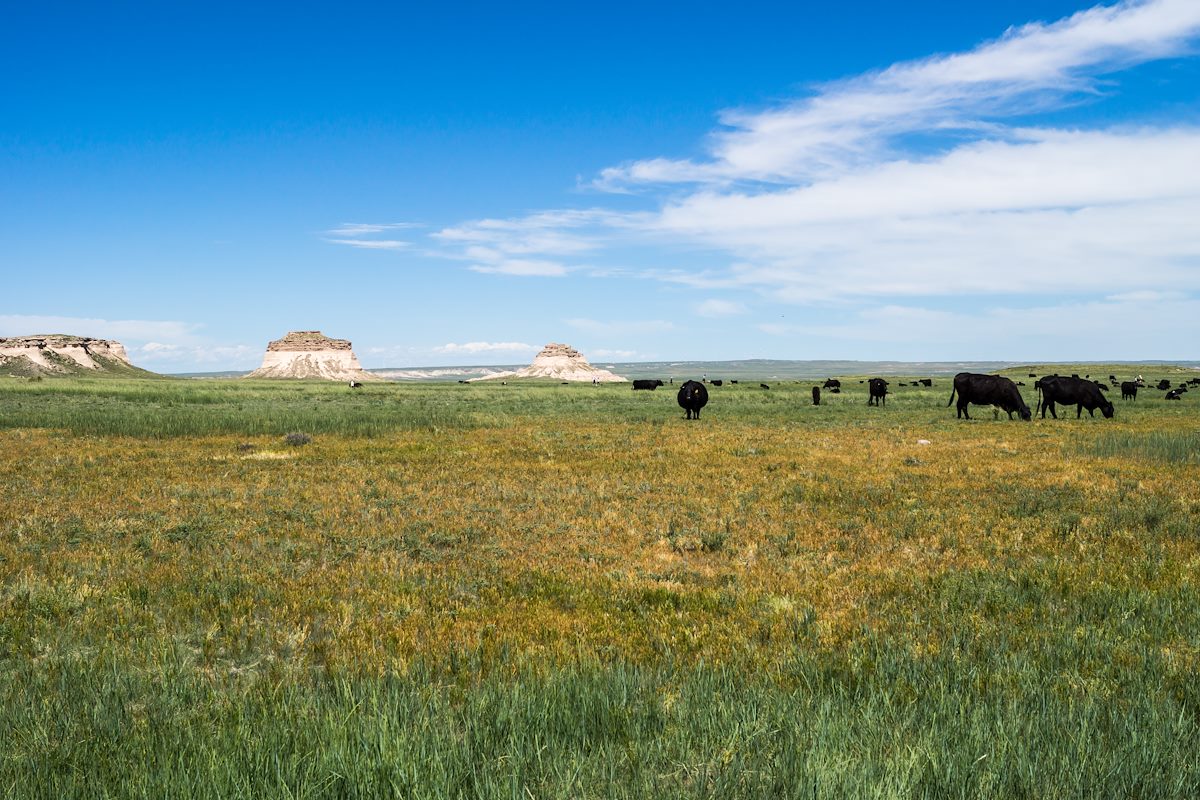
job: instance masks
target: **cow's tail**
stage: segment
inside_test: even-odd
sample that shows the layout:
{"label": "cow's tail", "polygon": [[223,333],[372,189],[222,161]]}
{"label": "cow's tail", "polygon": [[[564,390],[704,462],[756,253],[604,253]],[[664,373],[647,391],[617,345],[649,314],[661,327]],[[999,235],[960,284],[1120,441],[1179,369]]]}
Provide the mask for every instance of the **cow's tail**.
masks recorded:
{"label": "cow's tail", "polygon": [[948,407],[954,403],[955,394],[957,390],[957,386],[954,386],[948,402],[946,407]]}

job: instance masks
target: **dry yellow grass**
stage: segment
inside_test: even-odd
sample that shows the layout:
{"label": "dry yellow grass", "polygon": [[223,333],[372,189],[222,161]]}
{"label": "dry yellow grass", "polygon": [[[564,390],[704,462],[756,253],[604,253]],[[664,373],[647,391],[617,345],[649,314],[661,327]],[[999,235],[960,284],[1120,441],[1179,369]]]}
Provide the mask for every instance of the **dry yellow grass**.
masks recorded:
{"label": "dry yellow grass", "polygon": [[[185,642],[207,669],[237,671],[274,663],[379,672],[468,652],[534,664],[564,663],[582,657],[617,661],[702,660],[772,668],[798,636],[832,649],[866,632],[913,628],[913,649],[934,652],[941,647],[937,606],[923,605],[922,588],[946,573],[1013,576],[1052,565],[1066,595],[1095,581],[1143,588],[1193,581],[1200,563],[1200,466],[1082,454],[1078,440],[1101,431],[1100,424],[938,423],[898,414],[882,425],[764,425],[742,420],[655,424],[527,418],[475,429],[400,432],[373,439],[323,435],[300,449],[261,437],[247,454],[230,435],[163,440],[78,436],[38,429],[0,431],[0,483],[4,490],[0,563],[6,595],[31,597],[38,609],[30,636],[18,640],[34,657],[61,642]],[[1181,669],[1198,667],[1192,642],[1157,643]],[[1149,528],[1121,512],[1136,505],[1166,516]],[[1155,421],[1109,422],[1104,430],[1150,430]],[[958,619],[961,625],[995,625],[994,613]],[[1003,618],[1014,625],[1040,612],[1024,607]]]}

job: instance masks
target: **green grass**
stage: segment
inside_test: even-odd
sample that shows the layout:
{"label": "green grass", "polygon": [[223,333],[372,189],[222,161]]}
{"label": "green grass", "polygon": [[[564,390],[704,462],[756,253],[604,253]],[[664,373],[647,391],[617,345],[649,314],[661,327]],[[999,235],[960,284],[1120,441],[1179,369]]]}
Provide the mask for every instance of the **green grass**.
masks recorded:
{"label": "green grass", "polygon": [[1135,433],[1109,434],[1096,437],[1087,450],[1090,454],[1108,457],[1130,457],[1168,463],[1200,463],[1200,435],[1195,432],[1182,432],[1157,431],[1148,433]]}
{"label": "green grass", "polygon": [[[930,388],[896,387],[885,408],[869,408],[856,378],[813,408],[807,382],[715,388],[701,422],[685,421],[671,391],[547,384],[371,384],[361,390],[308,382],[77,380],[0,383],[0,796],[9,797],[583,797],[1190,798],[1200,795],[1200,582],[1200,466],[1193,457],[1200,426],[1195,400],[1120,403],[1114,419],[955,419],[946,380]],[[305,446],[288,446],[287,433],[312,436]]]}

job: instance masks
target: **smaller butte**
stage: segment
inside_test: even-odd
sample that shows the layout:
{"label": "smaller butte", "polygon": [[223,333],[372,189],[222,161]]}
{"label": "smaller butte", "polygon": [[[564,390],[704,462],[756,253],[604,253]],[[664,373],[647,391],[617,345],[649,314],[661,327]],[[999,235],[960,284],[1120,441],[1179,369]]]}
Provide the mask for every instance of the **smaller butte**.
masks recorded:
{"label": "smaller butte", "polygon": [[269,343],[261,366],[244,377],[251,378],[294,379],[318,379],[336,381],[374,381],[382,379],[363,370],[348,340],[330,338],[317,331],[292,331],[282,338]]}
{"label": "smaller butte", "polygon": [[626,378],[617,375],[607,370],[592,366],[578,350],[566,344],[552,343],[546,345],[529,366],[515,371],[499,373],[476,379],[471,382],[487,380],[526,378],[550,378],[562,381],[585,382],[627,382]]}

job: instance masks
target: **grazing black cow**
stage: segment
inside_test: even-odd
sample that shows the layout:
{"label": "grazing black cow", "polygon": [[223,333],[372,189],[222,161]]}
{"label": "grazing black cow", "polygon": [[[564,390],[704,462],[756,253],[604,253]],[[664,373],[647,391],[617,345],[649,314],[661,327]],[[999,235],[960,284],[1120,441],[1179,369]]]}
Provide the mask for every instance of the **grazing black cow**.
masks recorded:
{"label": "grazing black cow", "polygon": [[1161,379],[1158,384],[1157,387],[1159,390],[1166,391],[1172,388],[1168,379]]}
{"label": "grazing black cow", "polygon": [[702,383],[692,380],[688,380],[681,387],[677,396],[677,402],[687,413],[687,419],[699,419],[701,409],[708,403],[708,395],[706,387]]}
{"label": "grazing black cow", "polygon": [[1028,377],[1035,378],[1039,377],[1037,375],[1033,373],[1030,373],[1026,376]]}
{"label": "grazing black cow", "polygon": [[821,388],[827,389],[840,388],[841,384],[839,380],[835,379],[826,379]]}
{"label": "grazing black cow", "polygon": [[1093,381],[1093,382],[1101,392],[1108,392],[1108,386],[1099,381]]}
{"label": "grazing black cow", "polygon": [[1170,390],[1165,395],[1164,399],[1169,400],[1181,400],[1181,393],[1177,390]]}
{"label": "grazing black cow", "polygon": [[770,389],[770,386],[764,383],[760,383],[760,388],[765,389]]}
{"label": "grazing black cow", "polygon": [[349,380],[349,388],[356,389],[362,388],[363,384],[360,382],[353,380]]}
{"label": "grazing black cow", "polygon": [[1034,384],[1040,393],[1039,407],[1043,420],[1047,409],[1056,419],[1055,403],[1066,406],[1077,405],[1077,419],[1081,416],[1082,410],[1087,407],[1090,416],[1094,416],[1094,411],[1099,408],[1105,418],[1112,418],[1114,410],[1112,403],[1103,396],[1095,383],[1089,380],[1056,376],[1048,376],[1040,379]]}
{"label": "grazing black cow", "polygon": [[738,380],[730,380],[730,383],[733,384],[738,384]]}
{"label": "grazing black cow", "polygon": [[723,379],[714,379],[709,381],[711,385],[719,387],[723,385]]}
{"label": "grazing black cow", "polygon": [[881,378],[873,378],[869,380],[869,394],[868,405],[873,405],[878,406],[882,404],[886,404],[886,399],[888,382]]}
{"label": "grazing black cow", "polygon": [[1187,384],[1195,386],[1200,386],[1200,378],[1188,379]]}
{"label": "grazing black cow", "polygon": [[920,379],[919,382],[922,386],[927,387],[932,387],[933,384],[932,379],[925,378],[927,379]]}
{"label": "grazing black cow", "polygon": [[1109,381],[1114,383],[1118,381],[1115,375],[1110,374],[1109,379]]}
{"label": "grazing black cow", "polygon": [[1123,400],[1132,400],[1136,401],[1138,386],[1137,382],[1125,381],[1120,384]]}
{"label": "grazing black cow", "polygon": [[660,379],[635,379],[632,386],[632,390],[647,390],[654,391],[656,388],[664,385]]}
{"label": "grazing black cow", "polygon": [[820,405],[820,387],[816,386],[812,386],[812,403],[815,407]]}
{"label": "grazing black cow", "polygon": [[1007,377],[963,372],[957,374],[954,379],[954,387],[947,406],[954,403],[956,393],[958,400],[957,406],[958,418],[969,418],[968,404],[985,405],[993,405],[1008,413],[1009,420],[1016,411],[1024,421],[1030,421],[1032,414],[1025,403],[1016,385]]}

